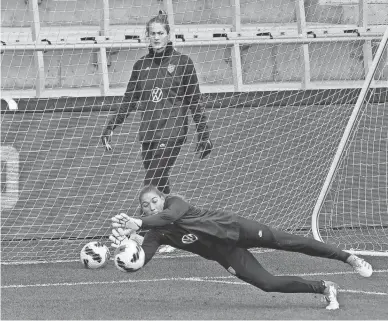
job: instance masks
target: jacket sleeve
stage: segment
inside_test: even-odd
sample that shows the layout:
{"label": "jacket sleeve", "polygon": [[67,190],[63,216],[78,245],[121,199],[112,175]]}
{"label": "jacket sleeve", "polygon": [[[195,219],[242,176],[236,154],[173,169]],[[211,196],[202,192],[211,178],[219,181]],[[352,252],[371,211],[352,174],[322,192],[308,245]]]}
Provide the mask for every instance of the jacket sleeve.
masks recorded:
{"label": "jacket sleeve", "polygon": [[185,63],[185,68],[183,82],[185,88],[184,103],[189,106],[190,109],[193,116],[193,119],[196,125],[196,130],[198,134],[198,140],[208,140],[210,136],[209,128],[207,124],[207,118],[205,112],[205,104],[202,99],[200,90],[196,71],[192,60],[188,56],[186,65]]}
{"label": "jacket sleeve", "polygon": [[110,117],[107,127],[113,131],[118,125],[122,124],[127,116],[128,118],[129,113],[136,109],[137,103],[141,97],[141,92],[139,89],[138,82],[139,84],[140,66],[141,66],[140,61],[137,61],[134,66],[131,75],[130,79],[127,85],[126,91],[123,98],[121,103],[116,113]]}
{"label": "jacket sleeve", "polygon": [[150,230],[145,234],[144,239],[142,245],[143,250],[145,254],[145,261],[144,265],[146,264],[152,259],[156,252],[158,248],[162,243],[161,234],[158,232],[154,230]]}
{"label": "jacket sleeve", "polygon": [[141,218],[142,222],[142,228],[148,228],[161,227],[167,225],[176,221],[182,217],[189,209],[189,205],[186,201],[179,197],[170,197],[166,202],[167,204],[165,209],[161,212],[157,214]]}

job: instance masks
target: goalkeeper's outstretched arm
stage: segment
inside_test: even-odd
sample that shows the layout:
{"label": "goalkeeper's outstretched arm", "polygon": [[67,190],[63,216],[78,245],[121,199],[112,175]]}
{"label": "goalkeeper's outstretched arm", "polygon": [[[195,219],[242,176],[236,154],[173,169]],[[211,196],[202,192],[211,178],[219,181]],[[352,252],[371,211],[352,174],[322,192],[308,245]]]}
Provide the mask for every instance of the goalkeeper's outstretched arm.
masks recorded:
{"label": "goalkeeper's outstretched arm", "polygon": [[[152,208],[155,204],[150,204],[154,201],[152,199],[147,202],[142,202],[142,211],[146,215],[140,218],[129,217],[126,213],[121,213],[112,217],[112,227],[117,228],[129,229],[137,232],[140,228],[145,229],[160,227],[162,227],[177,221],[189,210],[190,206],[187,202],[180,197],[176,196],[171,196],[165,201],[164,197],[161,198],[159,203],[160,207],[158,211],[156,211]],[[148,203],[147,208],[143,205],[144,203]],[[152,186],[153,190],[157,190],[157,188]]]}
{"label": "goalkeeper's outstretched arm", "polygon": [[145,261],[144,265],[146,265],[153,257],[157,251],[160,245],[163,245],[162,239],[160,233],[154,230],[150,230],[145,234],[143,242],[142,247],[145,253]]}
{"label": "goalkeeper's outstretched arm", "polygon": [[141,218],[142,222],[142,228],[152,228],[165,226],[174,222],[181,218],[189,209],[189,205],[186,201],[181,198],[177,196],[172,196],[174,197],[169,197],[165,204],[165,208],[160,212],[156,214],[149,215]]}

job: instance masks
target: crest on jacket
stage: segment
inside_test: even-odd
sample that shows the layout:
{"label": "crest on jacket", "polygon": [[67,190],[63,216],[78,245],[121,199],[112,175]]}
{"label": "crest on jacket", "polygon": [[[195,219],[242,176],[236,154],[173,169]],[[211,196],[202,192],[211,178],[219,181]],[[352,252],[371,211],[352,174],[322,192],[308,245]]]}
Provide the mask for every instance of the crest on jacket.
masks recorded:
{"label": "crest on jacket", "polygon": [[169,73],[173,73],[175,69],[176,66],[172,64],[169,64],[167,68],[167,69]]}
{"label": "crest on jacket", "polygon": [[182,243],[187,244],[191,244],[197,241],[198,239],[199,238],[195,235],[190,233],[191,234],[187,234],[183,235],[182,239]]}

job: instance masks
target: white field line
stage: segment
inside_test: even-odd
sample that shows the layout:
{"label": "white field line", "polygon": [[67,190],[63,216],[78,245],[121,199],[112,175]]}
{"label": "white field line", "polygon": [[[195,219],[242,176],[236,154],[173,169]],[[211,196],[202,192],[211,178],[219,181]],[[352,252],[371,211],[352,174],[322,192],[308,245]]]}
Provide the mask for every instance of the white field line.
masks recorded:
{"label": "white field line", "polygon": [[[42,264],[47,264],[64,263],[79,262],[79,259],[68,259],[64,260],[57,260],[48,262],[42,261],[22,261],[4,262],[0,262],[1,265],[21,265]],[[153,261],[155,259],[167,259],[184,258],[199,257],[198,255],[194,254],[162,254],[158,253],[153,257]],[[268,249],[254,249],[249,251],[252,253],[257,254],[264,253],[273,252],[276,250]],[[111,260],[113,260],[113,257],[111,257]]]}
{"label": "white field line", "polygon": [[[376,292],[370,291],[354,290],[340,289],[337,291],[343,293],[347,293],[362,294],[371,295],[388,296],[388,292]],[[249,285],[248,283],[235,281],[230,281],[214,280],[208,279],[210,280],[197,280],[201,282],[221,283],[225,284],[244,285]],[[196,281],[194,280],[189,280],[192,281]]]}
{"label": "white field line", "polygon": [[[238,281],[228,281],[227,279],[236,278],[233,276],[205,276],[203,277],[182,277],[170,278],[148,279],[138,279],[140,280],[132,279],[123,280],[84,282],[73,282],[53,283],[31,284],[7,285],[1,286],[1,289],[17,289],[26,288],[49,287],[72,286],[95,285],[110,285],[117,284],[140,283],[163,282],[180,281],[199,282],[218,283],[234,285],[244,285],[246,286],[250,284],[244,282]],[[388,296],[388,292],[376,292],[356,290],[339,290],[340,292],[349,293],[353,293],[371,295],[377,295]],[[355,272],[333,272],[331,273],[315,273],[293,274],[295,276],[307,276],[328,275],[332,275],[355,274]],[[388,270],[378,270],[373,273],[387,273]],[[278,276],[284,276],[289,274],[283,274]]]}
{"label": "white field line", "polygon": [[384,292],[373,292],[369,291],[355,290],[343,290],[339,289],[338,291],[344,293],[351,293],[362,294],[377,295],[388,296],[388,293]]}
{"label": "white field line", "polygon": [[[44,261],[21,261],[5,262],[1,262],[1,265],[31,265],[46,264],[67,263],[78,262],[81,260],[77,259],[68,259],[64,260],[57,260],[48,262]],[[158,254],[153,257],[153,261],[155,259],[165,259],[184,258],[197,257],[199,256],[195,254],[167,255],[158,255]],[[112,262],[113,258],[113,257],[109,258]]]}
{"label": "white field line", "polygon": [[155,282],[178,281],[200,281],[200,277],[189,277],[187,278],[170,278],[148,279],[133,280],[131,279],[124,280],[102,281],[97,281],[77,282],[73,282],[51,283],[33,284],[29,284],[11,285],[1,286],[1,289],[18,288],[42,287],[70,286],[89,285],[100,285],[109,284],[107,285],[116,284],[136,283]]}

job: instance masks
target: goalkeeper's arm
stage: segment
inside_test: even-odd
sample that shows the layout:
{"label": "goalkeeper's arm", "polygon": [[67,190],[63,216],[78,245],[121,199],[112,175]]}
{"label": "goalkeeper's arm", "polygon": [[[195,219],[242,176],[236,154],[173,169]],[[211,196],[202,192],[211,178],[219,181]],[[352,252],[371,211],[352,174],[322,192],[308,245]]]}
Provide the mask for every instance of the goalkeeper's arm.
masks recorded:
{"label": "goalkeeper's arm", "polygon": [[137,231],[141,229],[146,229],[158,227],[162,227],[172,223],[178,220],[189,210],[190,206],[185,200],[177,196],[173,196],[168,198],[164,210],[159,213],[139,218],[130,217],[125,213],[121,213],[112,217],[112,227],[119,228],[128,229],[132,231]]}
{"label": "goalkeeper's arm", "polygon": [[186,66],[184,79],[184,83],[186,87],[184,100],[186,105],[188,105],[193,116],[193,119],[196,125],[196,129],[198,136],[198,142],[196,148],[196,152],[200,154],[200,159],[204,158],[212,151],[213,145],[210,139],[210,132],[209,128],[207,124],[207,117],[205,111],[205,105],[201,97],[198,80],[195,68],[192,61],[189,57]]}
{"label": "goalkeeper's arm", "polygon": [[119,125],[123,123],[126,117],[128,117],[129,113],[135,110],[140,99],[141,94],[137,87],[138,87],[138,83],[139,71],[136,63],[132,72],[131,77],[128,83],[127,88],[122,101],[116,113],[112,115],[109,119],[107,124],[102,134],[101,139],[103,144],[107,150],[111,150],[111,138],[113,134],[113,130]]}

